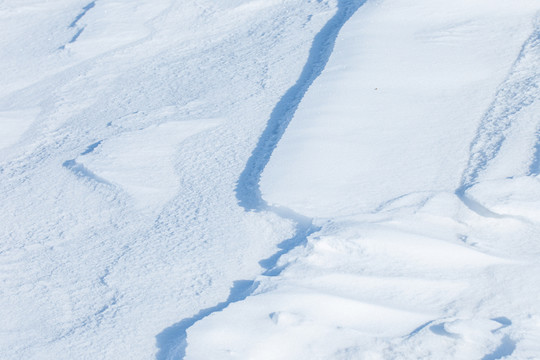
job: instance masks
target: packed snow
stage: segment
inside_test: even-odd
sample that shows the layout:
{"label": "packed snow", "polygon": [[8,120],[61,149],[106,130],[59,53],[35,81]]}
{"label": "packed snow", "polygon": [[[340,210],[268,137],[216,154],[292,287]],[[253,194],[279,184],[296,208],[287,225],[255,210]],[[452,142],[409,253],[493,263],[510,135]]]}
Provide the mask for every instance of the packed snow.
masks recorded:
{"label": "packed snow", "polygon": [[540,37],[540,3],[536,0],[411,0],[194,0],[72,1],[0,0],[0,76],[0,237],[0,359],[535,359],[540,357]]}

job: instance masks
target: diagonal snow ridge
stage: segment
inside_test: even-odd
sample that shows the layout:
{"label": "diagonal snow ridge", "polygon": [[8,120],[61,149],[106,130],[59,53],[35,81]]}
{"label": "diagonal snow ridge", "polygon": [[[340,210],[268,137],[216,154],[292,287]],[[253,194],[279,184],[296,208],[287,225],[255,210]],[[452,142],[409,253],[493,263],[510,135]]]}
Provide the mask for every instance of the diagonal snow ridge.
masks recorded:
{"label": "diagonal snow ridge", "polygon": [[[537,101],[537,94],[540,87],[540,75],[537,70],[540,63],[540,18],[537,14],[534,30],[524,43],[505,80],[499,87],[494,99],[482,119],[475,137],[470,146],[470,153],[467,166],[464,170],[459,188],[455,192],[458,197],[468,208],[482,216],[494,218],[512,217],[518,220],[526,221],[523,217],[499,214],[489,209],[479,201],[473,198],[468,190],[474,187],[478,182],[480,177],[497,157],[502,147],[507,140],[508,134],[513,128],[526,127],[526,122],[534,116],[526,116],[527,109],[532,108],[531,113],[535,112],[533,106]],[[537,132],[534,137],[537,142],[531,150],[532,158],[528,167],[528,173],[523,175],[537,175],[540,153]],[[538,129],[538,124],[534,124],[534,128]]]}
{"label": "diagonal snow ridge", "polygon": [[344,24],[366,0],[339,0],[337,6],[337,10],[335,14],[314,38],[308,59],[297,81],[283,96],[273,109],[267,124],[238,181],[236,192],[239,203],[246,211],[253,210],[260,211],[269,207],[262,198],[260,187],[261,174],[270,160],[272,154],[292,119],[301,101],[311,85],[324,69],[331,55],[338,33]]}
{"label": "diagonal snow ridge", "polygon": [[475,137],[470,146],[470,154],[467,166],[462,176],[461,183],[456,193],[461,196],[478,181],[480,175],[498,154],[505,140],[509,128],[516,125],[518,114],[537,101],[537,93],[540,86],[540,74],[537,69],[540,62],[540,17],[537,16],[535,27],[532,33],[525,42],[506,79],[500,86],[493,101],[484,115],[481,121]]}
{"label": "diagonal snow ridge", "polygon": [[[279,258],[298,246],[307,243],[307,237],[320,229],[312,225],[312,220],[284,207],[270,206],[262,197],[259,184],[261,175],[305,94],[311,85],[324,69],[330,57],[337,37],[341,28],[360,6],[364,4],[366,0],[338,0],[336,13],[326,24],[314,38],[306,63],[297,81],[281,98],[272,111],[269,119],[237,183],[236,194],[239,205],[247,211],[265,211],[272,212],[284,219],[289,220],[296,224],[294,236],[284,241],[278,245],[279,251],[270,257],[259,262],[264,269],[263,275],[270,276],[278,276],[283,269],[276,266]],[[227,300],[213,307],[201,310],[198,314],[191,318],[183,320],[160,333],[157,338],[160,350],[156,357],[157,360],[180,359],[184,358],[186,348],[188,344],[186,331],[197,322],[216,312],[222,311],[233,303],[245,300],[249,296],[257,289],[259,283],[249,280],[237,280],[231,290]]]}
{"label": "diagonal snow ridge", "polygon": [[[134,205],[140,209],[157,211],[176,194],[178,187],[177,182],[170,179],[176,179],[173,158],[179,144],[198,134],[208,130],[218,125],[223,119],[199,119],[193,120],[165,122],[158,125],[152,125],[139,130],[124,132],[108,139],[93,143],[75,159],[64,163],[65,167],[69,168],[79,175],[85,174],[92,179],[110,184],[114,184],[125,191],[134,201]],[[99,155],[93,152],[99,148]]]}
{"label": "diagonal snow ridge", "polygon": [[[71,171],[78,177],[99,183],[107,185],[112,185],[111,183],[101,177],[97,175],[82,164],[76,161],[76,159],[71,159],[63,162],[62,166],[67,169]],[[88,146],[84,151],[80,153],[80,156],[86,155],[91,153],[102,143],[102,139]]]}
{"label": "diagonal snow ridge", "polygon": [[78,163],[75,159],[70,159],[72,160],[67,160],[61,165],[71,171],[78,177],[99,183],[108,185],[112,185],[108,181],[100,177],[93,172],[87,168],[82,164]]}

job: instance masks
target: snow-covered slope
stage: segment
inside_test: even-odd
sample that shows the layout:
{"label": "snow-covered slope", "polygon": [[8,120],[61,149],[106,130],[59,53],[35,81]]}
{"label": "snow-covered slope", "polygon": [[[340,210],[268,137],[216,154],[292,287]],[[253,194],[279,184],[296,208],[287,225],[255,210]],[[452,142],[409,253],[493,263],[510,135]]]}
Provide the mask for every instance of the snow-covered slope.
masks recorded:
{"label": "snow-covered slope", "polygon": [[0,0],[0,79],[0,359],[343,359],[533,359],[540,356],[540,246],[540,150],[539,129],[540,5],[537,0],[494,1],[384,0],[194,0],[72,1]]}
{"label": "snow-covered slope", "polygon": [[181,320],[199,316],[199,312],[226,300],[236,280],[253,280],[261,271],[258,261],[274,254],[276,245],[292,233],[292,224],[271,212],[249,213],[239,206],[235,191],[237,181],[275,103],[294,82],[305,63],[313,37],[332,15],[333,3],[305,1],[194,0],[70,1],[0,0],[0,77],[2,81],[0,97],[0,359],[140,359],[180,357],[186,323]]}
{"label": "snow-covered slope", "polygon": [[329,62],[302,99],[292,120],[283,115],[281,122],[289,124],[262,175],[261,197],[275,208],[287,208],[299,217],[314,218],[308,240],[279,259],[276,269],[258,278],[258,288],[246,298],[188,328],[187,358],[276,359],[532,359],[540,356],[537,340],[540,336],[539,219],[538,141],[540,84],[540,32],[539,3],[534,1],[367,1],[342,28]]}

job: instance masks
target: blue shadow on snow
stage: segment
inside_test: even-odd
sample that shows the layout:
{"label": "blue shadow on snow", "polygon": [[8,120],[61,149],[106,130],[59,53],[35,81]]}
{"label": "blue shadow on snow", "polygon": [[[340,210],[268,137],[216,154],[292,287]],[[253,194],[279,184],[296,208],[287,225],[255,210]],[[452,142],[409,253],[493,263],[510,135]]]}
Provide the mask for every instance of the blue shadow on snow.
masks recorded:
{"label": "blue shadow on snow", "polygon": [[[277,276],[283,269],[275,266],[280,257],[298,246],[307,242],[307,237],[314,232],[320,230],[313,226],[311,220],[288,209],[279,207],[269,207],[262,197],[259,185],[260,178],[273,152],[277,146],[305,94],[311,85],[322,72],[330,57],[340,30],[345,23],[366,0],[339,0],[337,11],[314,38],[307,61],[296,83],[289,89],[275,106],[254,150],[238,180],[236,188],[236,195],[239,205],[247,211],[257,211],[268,210],[274,212],[283,218],[291,220],[297,224],[295,235],[279,244],[279,251],[270,257],[259,262],[265,270],[263,274],[269,276]],[[158,352],[155,359],[160,360],[183,359],[187,345],[187,329],[197,322],[213,313],[224,310],[229,304],[243,300],[254,292],[258,285],[255,281],[242,280],[235,281],[227,300],[207,309],[202,310],[194,316],[183,320],[166,329],[156,336]]]}
{"label": "blue shadow on snow", "polygon": [[483,357],[482,360],[495,360],[503,358],[509,356],[513,353],[516,348],[516,344],[508,335],[504,335],[499,346],[495,349],[493,353],[488,354]]}
{"label": "blue shadow on snow", "polygon": [[78,21],[91,9],[95,6],[95,1],[90,2],[90,3],[83,7],[82,12],[75,17],[75,18],[69,26],[69,28],[71,28],[75,27]]}
{"label": "blue shadow on snow", "polygon": [[234,282],[228,298],[223,302],[211,307],[201,310],[191,318],[187,318],[167,328],[156,336],[157,344],[159,351],[156,356],[156,360],[183,359],[185,355],[187,331],[193,324],[215,312],[221,311],[232,303],[244,300],[247,297],[257,288],[258,283],[248,280],[240,280]]}
{"label": "blue shadow on snow", "polygon": [[267,207],[262,197],[259,186],[259,182],[263,171],[268,163],[273,152],[288,126],[305,94],[317,77],[321,74],[327,63],[333,50],[339,31],[345,23],[366,0],[347,1],[341,0],[338,4],[337,12],[326,24],[314,38],[307,61],[296,83],[289,89],[275,106],[254,150],[239,178],[236,189],[236,195],[240,206],[247,210],[261,210]]}

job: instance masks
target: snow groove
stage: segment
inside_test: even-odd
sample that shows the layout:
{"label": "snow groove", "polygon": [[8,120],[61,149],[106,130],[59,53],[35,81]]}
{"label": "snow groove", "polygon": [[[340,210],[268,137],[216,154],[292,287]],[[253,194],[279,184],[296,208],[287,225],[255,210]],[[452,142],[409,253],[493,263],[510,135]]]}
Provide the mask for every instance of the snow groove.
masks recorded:
{"label": "snow groove", "polygon": [[495,360],[503,358],[512,354],[516,348],[516,342],[511,339],[507,334],[502,339],[500,345],[496,348],[494,352],[486,355],[481,360]]}
{"label": "snow groove", "polygon": [[[277,276],[284,269],[275,266],[280,257],[298,246],[307,242],[308,236],[320,229],[312,225],[312,220],[284,207],[270,206],[262,197],[260,186],[261,176],[273,153],[295,113],[301,101],[311,85],[324,69],[330,57],[340,30],[346,22],[366,0],[338,0],[337,11],[314,38],[308,58],[298,79],[294,85],[288,89],[272,111],[269,119],[237,183],[236,194],[239,205],[247,211],[266,211],[273,212],[282,218],[291,221],[296,224],[295,235],[279,244],[279,251],[270,257],[259,262],[264,269],[263,276]],[[197,322],[212,314],[223,310],[233,303],[244,300],[256,290],[258,282],[250,280],[239,280],[234,283],[228,298],[215,306],[202,310],[192,317],[183,320],[166,329],[156,337],[159,349],[156,360],[184,359],[187,344],[187,330]]]}
{"label": "snow groove", "polygon": [[84,28],[80,28],[75,34],[69,42],[70,44],[75,42],[79,37],[81,35],[85,28],[83,27]]}
{"label": "snow groove", "polygon": [[100,140],[88,146],[86,150],[81,153],[80,155],[85,155],[89,154],[95,150],[100,144],[101,146],[102,140]]}

